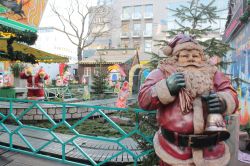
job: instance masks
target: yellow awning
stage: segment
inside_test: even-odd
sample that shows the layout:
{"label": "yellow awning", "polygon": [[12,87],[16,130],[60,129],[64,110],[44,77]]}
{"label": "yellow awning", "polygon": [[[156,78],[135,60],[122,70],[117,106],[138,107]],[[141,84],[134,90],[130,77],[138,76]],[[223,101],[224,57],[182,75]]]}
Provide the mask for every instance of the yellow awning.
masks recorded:
{"label": "yellow awning", "polygon": [[[12,45],[13,47],[13,51],[21,51],[23,53],[27,54],[31,54],[35,56],[37,62],[50,63],[65,63],[69,61],[68,58],[53,54],[47,52],[34,48],[31,47],[27,45],[15,42],[14,41]],[[0,51],[7,53],[7,39],[4,38],[0,38]],[[7,59],[0,58],[0,61],[4,61]]]}

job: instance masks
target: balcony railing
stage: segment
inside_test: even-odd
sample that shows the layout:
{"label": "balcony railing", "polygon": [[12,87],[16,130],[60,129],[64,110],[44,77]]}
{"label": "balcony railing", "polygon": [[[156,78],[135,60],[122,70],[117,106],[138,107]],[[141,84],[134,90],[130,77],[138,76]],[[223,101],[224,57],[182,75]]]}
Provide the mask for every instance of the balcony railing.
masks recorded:
{"label": "balcony railing", "polygon": [[144,31],[143,34],[144,37],[152,37],[152,31]]}
{"label": "balcony railing", "polygon": [[129,32],[122,32],[120,36],[122,38],[129,38],[130,34],[129,36]]}
{"label": "balcony railing", "polygon": [[153,17],[153,13],[144,13],[144,19],[152,19]]}
{"label": "balcony railing", "polygon": [[132,32],[132,37],[141,37],[141,32],[139,31],[136,31]]}
{"label": "balcony railing", "polygon": [[141,19],[142,17],[142,15],[137,13],[138,14],[133,14],[132,17],[132,19]]}
{"label": "balcony railing", "polygon": [[131,17],[127,15],[121,15],[121,20],[123,21],[130,20]]}

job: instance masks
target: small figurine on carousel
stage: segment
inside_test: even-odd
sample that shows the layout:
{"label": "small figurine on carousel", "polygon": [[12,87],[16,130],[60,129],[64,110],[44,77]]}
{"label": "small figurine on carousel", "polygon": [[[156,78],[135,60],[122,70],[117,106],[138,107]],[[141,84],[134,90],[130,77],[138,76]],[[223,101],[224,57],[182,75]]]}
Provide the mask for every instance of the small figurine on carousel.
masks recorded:
{"label": "small figurine on carousel", "polygon": [[57,73],[56,80],[56,86],[63,86],[63,81],[62,77],[58,74]]}
{"label": "small figurine on carousel", "polygon": [[3,87],[4,83],[3,77],[3,73],[0,73],[0,87]]}
{"label": "small figurine on carousel", "polygon": [[28,93],[27,95],[28,99],[33,100],[41,100],[45,98],[44,95],[44,81],[48,79],[50,77],[46,73],[43,68],[40,68],[37,73],[33,73],[33,71],[32,67],[26,67],[23,72],[20,73],[20,78],[22,79],[26,79],[27,81],[27,85]]}
{"label": "small figurine on carousel", "polygon": [[68,71],[65,71],[63,75],[63,84],[64,86],[68,86],[70,81],[72,80],[71,75],[72,74]]}
{"label": "small figurine on carousel", "polygon": [[118,94],[118,98],[116,104],[117,107],[122,108],[126,108],[127,106],[127,100],[129,96],[129,83],[126,81],[125,81],[122,86],[122,87],[119,92]]}
{"label": "small figurine on carousel", "polygon": [[3,86],[6,87],[13,88],[13,78],[11,74],[8,74],[10,73],[6,71],[5,73],[4,71],[3,80]]}

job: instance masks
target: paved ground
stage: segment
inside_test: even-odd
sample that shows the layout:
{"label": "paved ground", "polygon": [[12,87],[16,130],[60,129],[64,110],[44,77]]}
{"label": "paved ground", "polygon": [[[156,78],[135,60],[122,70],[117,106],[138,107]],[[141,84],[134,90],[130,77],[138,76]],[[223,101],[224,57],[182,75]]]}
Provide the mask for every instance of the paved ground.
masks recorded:
{"label": "paved ground", "polygon": [[64,164],[57,161],[49,160],[33,157],[26,155],[14,152],[7,151],[3,150],[0,149],[0,166],[69,166],[66,164]]}
{"label": "paved ground", "polygon": [[[14,152],[6,151],[0,149],[0,166],[69,166],[69,165],[61,163],[57,161],[49,160],[33,157],[26,155]],[[239,161],[237,164],[237,166],[249,166],[250,164],[247,164]],[[236,166],[235,164],[234,166]]]}

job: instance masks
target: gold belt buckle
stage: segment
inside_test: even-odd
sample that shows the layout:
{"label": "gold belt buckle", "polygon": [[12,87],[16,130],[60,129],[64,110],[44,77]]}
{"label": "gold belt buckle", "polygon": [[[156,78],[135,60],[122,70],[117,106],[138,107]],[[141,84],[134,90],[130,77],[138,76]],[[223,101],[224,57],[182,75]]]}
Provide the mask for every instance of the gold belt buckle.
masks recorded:
{"label": "gold belt buckle", "polygon": [[193,145],[192,138],[190,135],[188,138],[188,147],[191,147],[192,143]]}

